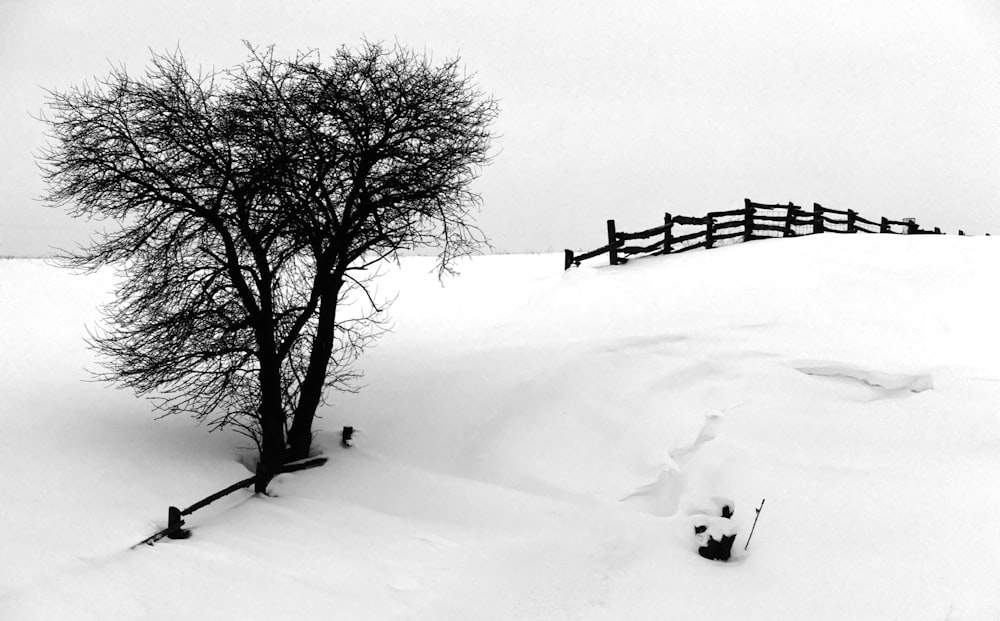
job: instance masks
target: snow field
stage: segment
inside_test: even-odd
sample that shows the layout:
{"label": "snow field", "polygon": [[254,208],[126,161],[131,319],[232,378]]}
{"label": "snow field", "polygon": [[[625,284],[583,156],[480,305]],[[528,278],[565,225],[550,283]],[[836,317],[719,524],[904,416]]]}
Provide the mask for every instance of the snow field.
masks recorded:
{"label": "snow field", "polygon": [[[366,386],[359,394],[335,395],[321,422],[316,446],[332,459],[322,468],[280,476],[265,499],[240,492],[188,518],[192,539],[126,550],[165,522],[167,504],[186,505],[247,475],[242,439],[197,428],[183,419],[152,421],[148,404],[84,379],[81,367],[93,364],[80,339],[110,287],[111,276],[78,277],[34,261],[0,261],[0,316],[3,326],[0,390],[6,401],[0,448],[13,468],[0,482],[0,547],[9,561],[0,572],[0,619],[328,618],[361,619],[987,619],[1000,615],[1000,538],[989,517],[1000,510],[1000,368],[996,289],[1000,247],[992,238],[824,236],[749,244],[562,272],[558,255],[478,257],[460,265],[461,276],[438,284],[427,258],[411,257],[384,273],[380,295],[398,298],[389,311],[395,327],[362,357]],[[692,517],[719,495],[735,500],[738,534],[731,563],[710,562],[697,556]],[[761,498],[768,498],[748,552],[742,550]],[[353,450],[338,447],[342,425],[358,427]]]}

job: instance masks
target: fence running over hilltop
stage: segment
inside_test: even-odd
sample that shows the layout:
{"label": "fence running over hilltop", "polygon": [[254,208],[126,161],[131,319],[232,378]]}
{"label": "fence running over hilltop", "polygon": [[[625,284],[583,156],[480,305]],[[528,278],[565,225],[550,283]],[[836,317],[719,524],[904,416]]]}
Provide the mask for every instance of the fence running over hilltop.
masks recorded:
{"label": "fence running over hilltop", "polygon": [[[782,237],[792,237],[830,232],[839,233],[927,234],[942,234],[941,229],[923,230],[911,219],[895,221],[882,217],[879,223],[862,217],[854,210],[835,210],[815,204],[811,212],[793,204],[783,205],[757,204],[746,198],[744,209],[708,213],[705,217],[674,216],[666,212],[663,225],[634,233],[617,232],[614,220],[607,220],[608,244],[597,249],[576,255],[572,250],[565,250],[565,269],[605,253],[609,255],[611,265],[624,264],[630,257],[672,254],[700,248],[710,249],[719,246],[753,240]],[[640,240],[648,240],[646,244],[636,243]]]}

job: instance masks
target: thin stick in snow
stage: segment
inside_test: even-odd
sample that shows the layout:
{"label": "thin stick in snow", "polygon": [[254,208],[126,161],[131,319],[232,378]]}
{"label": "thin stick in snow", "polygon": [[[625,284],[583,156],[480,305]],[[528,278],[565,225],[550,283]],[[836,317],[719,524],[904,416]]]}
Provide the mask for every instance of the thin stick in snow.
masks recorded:
{"label": "thin stick in snow", "polygon": [[744,548],[746,552],[748,547],[754,531],[758,518],[759,520],[759,515],[763,507],[764,503],[766,499],[762,499],[760,507],[755,509],[756,513],[755,519],[746,543]]}

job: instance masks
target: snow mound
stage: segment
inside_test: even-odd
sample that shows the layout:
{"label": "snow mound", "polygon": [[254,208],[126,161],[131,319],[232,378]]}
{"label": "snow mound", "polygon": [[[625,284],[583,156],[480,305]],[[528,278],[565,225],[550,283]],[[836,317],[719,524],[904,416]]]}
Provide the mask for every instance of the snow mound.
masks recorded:
{"label": "snow mound", "polygon": [[862,385],[872,389],[875,398],[887,398],[919,393],[933,389],[933,377],[929,374],[906,374],[875,371],[849,365],[834,363],[811,363],[807,364],[798,364],[794,367],[804,374],[817,377],[844,380]]}

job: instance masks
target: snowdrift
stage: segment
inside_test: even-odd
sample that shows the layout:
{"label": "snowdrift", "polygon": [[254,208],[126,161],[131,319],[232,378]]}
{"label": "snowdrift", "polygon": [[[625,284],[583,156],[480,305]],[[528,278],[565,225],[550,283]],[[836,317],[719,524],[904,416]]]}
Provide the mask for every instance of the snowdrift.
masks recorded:
{"label": "snowdrift", "polygon": [[[239,436],[206,433],[187,419],[154,420],[147,403],[85,379],[93,362],[81,339],[111,287],[111,275],[75,276],[34,260],[0,261],[1,381],[5,475],[0,480],[0,619],[340,618],[345,619],[985,619],[1000,616],[1000,535],[992,522],[1000,507],[1000,331],[995,286],[1000,280],[1000,245],[992,237],[823,236],[752,243],[607,267],[561,268],[561,255],[479,257],[461,264],[461,276],[438,283],[429,258],[409,258],[383,275],[381,295],[398,297],[390,311],[395,327],[362,357],[366,385],[359,394],[335,395],[321,422],[316,447],[331,459],[323,468],[278,476],[266,498],[239,492],[189,517],[192,539],[127,550],[163,524],[168,504],[186,505],[247,475],[248,454]],[[693,527],[721,496],[734,502],[735,556],[724,564],[699,557]],[[358,428],[353,449],[339,447],[339,428]],[[767,499],[749,549],[743,550],[758,505]]]}

